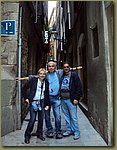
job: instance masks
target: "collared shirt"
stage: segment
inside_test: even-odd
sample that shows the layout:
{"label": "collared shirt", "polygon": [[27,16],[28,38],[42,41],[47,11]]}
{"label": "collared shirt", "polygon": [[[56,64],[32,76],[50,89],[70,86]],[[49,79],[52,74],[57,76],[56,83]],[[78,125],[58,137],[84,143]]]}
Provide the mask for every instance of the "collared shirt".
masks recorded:
{"label": "collared shirt", "polygon": [[[33,100],[37,100],[44,99],[44,95],[45,87],[45,83],[44,81],[43,86],[42,88],[42,83],[38,78],[38,81],[35,95],[33,99]],[[42,95],[41,93],[42,90]]]}

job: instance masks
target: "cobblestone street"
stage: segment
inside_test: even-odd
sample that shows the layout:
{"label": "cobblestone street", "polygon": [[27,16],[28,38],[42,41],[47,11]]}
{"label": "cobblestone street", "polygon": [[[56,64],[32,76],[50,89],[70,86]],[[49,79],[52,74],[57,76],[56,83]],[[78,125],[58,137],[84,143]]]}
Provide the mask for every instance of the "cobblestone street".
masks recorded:
{"label": "cobblestone street", "polygon": [[[107,146],[107,145],[103,139],[99,134],[92,126],[87,118],[81,110],[79,107],[78,109],[79,123],[80,127],[81,135],[80,139],[76,140],[73,139],[73,135],[72,135],[68,137],[63,137],[63,139],[48,138],[47,137],[45,141],[38,140],[36,136],[32,136],[30,140],[30,144],[25,144],[24,141],[24,132],[26,128],[28,122],[27,121],[29,118],[28,114],[23,124],[21,130],[17,130],[14,132],[10,133],[2,138],[2,146],[62,146],[66,147],[70,146],[74,147],[73,146]],[[63,117],[62,118],[62,131],[66,130],[65,129],[65,123]],[[35,133],[36,123],[37,123],[36,121],[35,126],[33,132],[34,133]],[[52,121],[54,125],[54,119],[52,115]],[[44,133],[46,130],[47,129],[44,129]],[[44,126],[45,128],[45,123]]]}

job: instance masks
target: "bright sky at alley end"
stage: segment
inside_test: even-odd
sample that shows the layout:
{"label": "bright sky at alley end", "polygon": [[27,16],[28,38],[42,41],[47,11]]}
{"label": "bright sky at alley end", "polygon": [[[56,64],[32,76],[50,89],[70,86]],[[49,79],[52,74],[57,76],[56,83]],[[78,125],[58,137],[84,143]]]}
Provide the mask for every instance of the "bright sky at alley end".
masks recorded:
{"label": "bright sky at alley end", "polygon": [[51,14],[54,7],[56,7],[56,1],[48,1],[48,21],[49,19]]}

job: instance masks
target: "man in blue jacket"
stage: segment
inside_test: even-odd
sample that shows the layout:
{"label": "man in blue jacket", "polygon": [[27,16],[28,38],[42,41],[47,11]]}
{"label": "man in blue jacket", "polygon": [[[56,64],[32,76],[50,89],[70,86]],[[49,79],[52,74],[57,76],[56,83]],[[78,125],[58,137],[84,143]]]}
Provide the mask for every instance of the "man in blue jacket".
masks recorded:
{"label": "man in blue jacket", "polygon": [[71,71],[70,72],[70,67],[68,62],[64,63],[63,68],[64,70],[63,75],[61,79],[60,95],[61,97],[61,106],[62,110],[66,123],[66,132],[63,133],[63,137],[68,136],[72,134],[74,134],[74,140],[76,140],[80,138],[80,134],[78,121],[77,110],[77,105],[79,101],[81,96],[82,96],[82,89],[81,82],[78,76],[78,75]]}

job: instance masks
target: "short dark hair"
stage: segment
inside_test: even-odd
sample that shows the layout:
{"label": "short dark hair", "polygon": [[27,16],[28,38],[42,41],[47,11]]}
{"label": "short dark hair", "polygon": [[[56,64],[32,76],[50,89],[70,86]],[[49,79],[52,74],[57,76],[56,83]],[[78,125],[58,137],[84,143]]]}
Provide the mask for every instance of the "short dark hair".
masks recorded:
{"label": "short dark hair", "polygon": [[66,64],[70,65],[69,62],[65,61],[63,64],[63,66]]}

